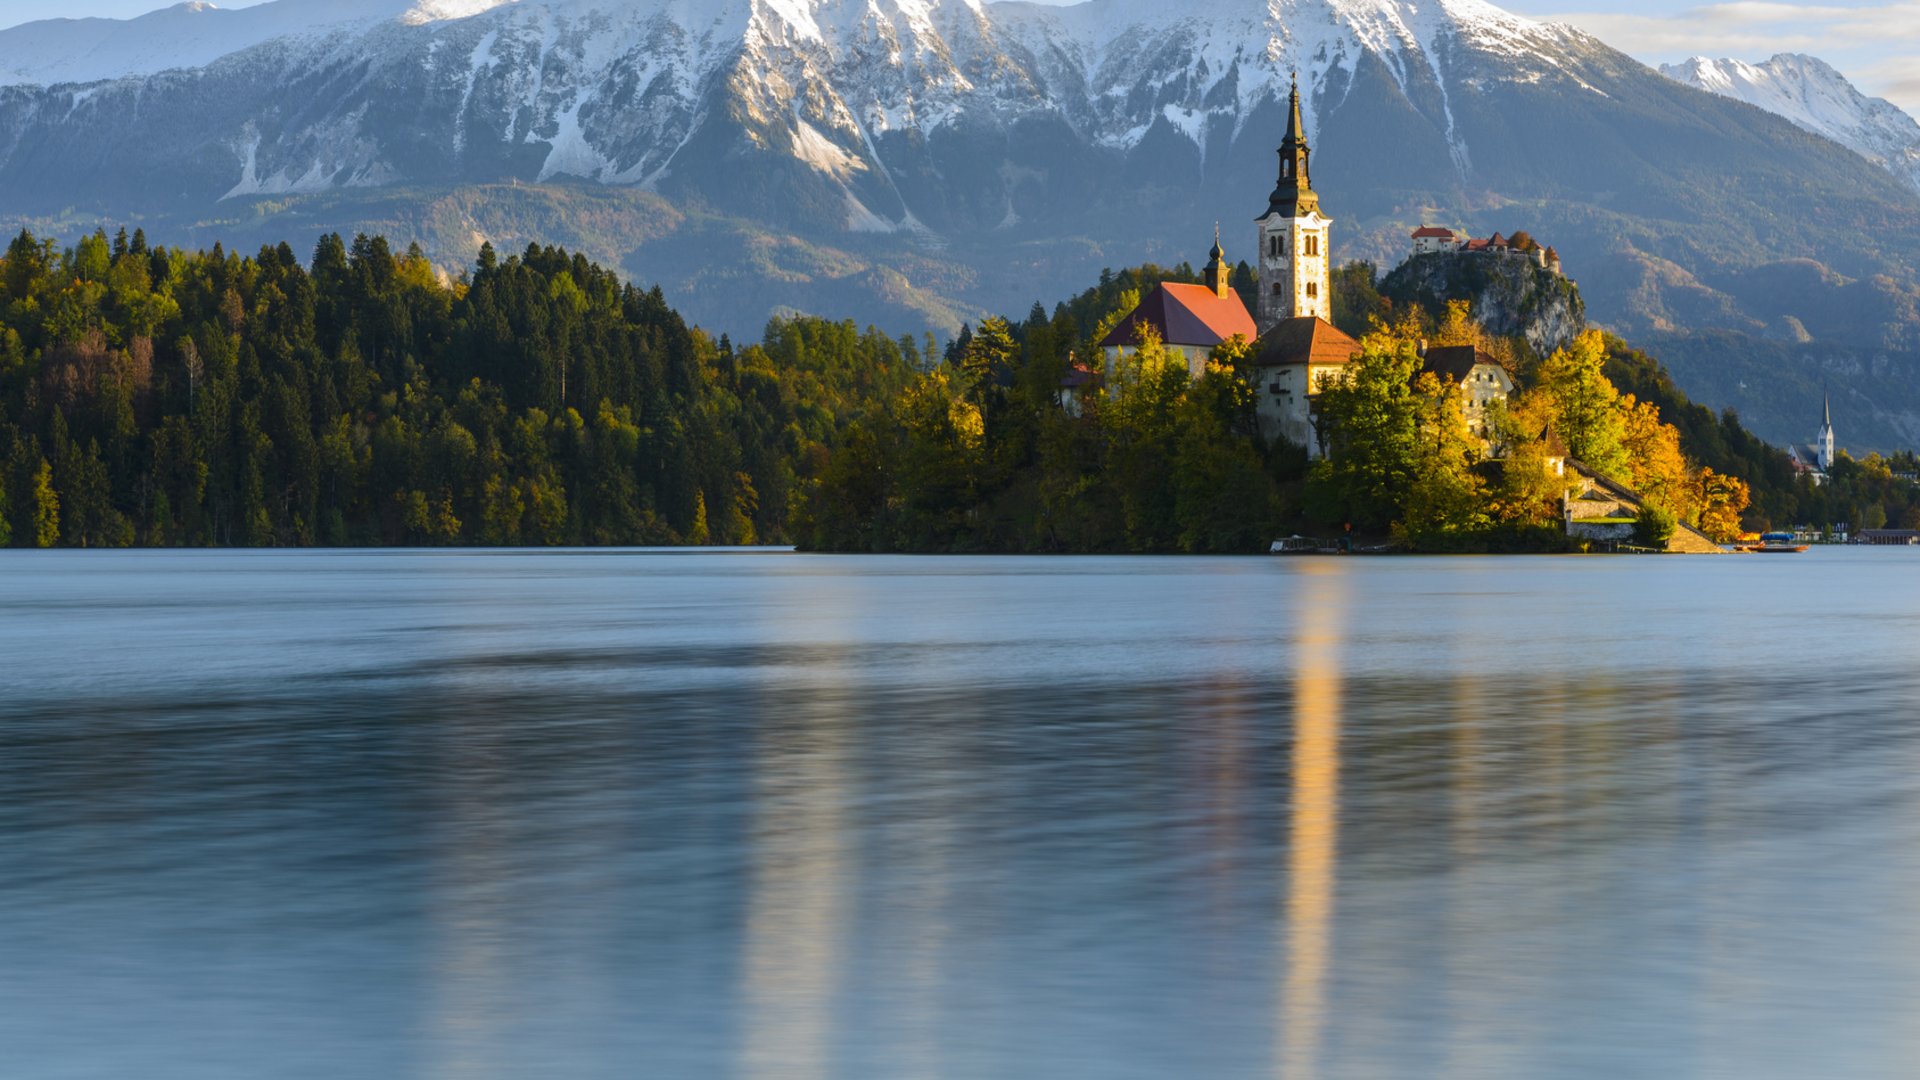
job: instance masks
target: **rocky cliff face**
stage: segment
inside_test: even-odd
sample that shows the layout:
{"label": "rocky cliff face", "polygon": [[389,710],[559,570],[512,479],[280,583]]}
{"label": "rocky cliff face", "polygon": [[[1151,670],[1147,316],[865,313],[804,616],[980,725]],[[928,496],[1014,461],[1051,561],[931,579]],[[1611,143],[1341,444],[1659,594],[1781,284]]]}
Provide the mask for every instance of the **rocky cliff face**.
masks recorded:
{"label": "rocky cliff face", "polygon": [[1587,327],[1585,304],[1574,281],[1538,265],[1525,255],[1471,253],[1413,255],[1380,282],[1380,292],[1400,306],[1417,304],[1439,314],[1449,298],[1471,297],[1473,315],[1491,331],[1504,337],[1523,337],[1536,352],[1544,356],[1568,344]]}

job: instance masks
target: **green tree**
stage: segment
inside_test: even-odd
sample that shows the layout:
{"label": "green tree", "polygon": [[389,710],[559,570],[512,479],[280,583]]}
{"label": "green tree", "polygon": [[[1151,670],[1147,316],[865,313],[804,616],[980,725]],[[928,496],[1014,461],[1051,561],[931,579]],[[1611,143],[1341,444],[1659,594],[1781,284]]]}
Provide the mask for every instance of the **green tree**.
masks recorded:
{"label": "green tree", "polygon": [[31,473],[29,511],[27,537],[36,548],[50,548],[58,545],[60,534],[60,499],[53,482],[53,469],[48,461],[35,455],[37,462]]}
{"label": "green tree", "polygon": [[1606,351],[1604,338],[1597,330],[1582,334],[1570,348],[1556,351],[1536,368],[1534,393],[1542,395],[1552,424],[1574,457],[1604,475],[1624,476],[1630,460],[1625,443],[1626,425],[1618,393],[1605,374]]}
{"label": "green tree", "polygon": [[1328,452],[1310,472],[1308,492],[1318,517],[1331,524],[1349,523],[1362,530],[1384,530],[1400,517],[1407,493],[1417,473],[1422,445],[1420,426],[1423,409],[1412,383],[1421,362],[1413,343],[1377,333],[1362,340],[1362,353],[1346,366],[1344,377],[1319,387],[1316,405],[1319,430]]}
{"label": "green tree", "polygon": [[1419,546],[1449,546],[1463,536],[1482,532],[1491,524],[1484,481],[1476,471],[1481,446],[1468,427],[1463,411],[1463,394],[1459,386],[1423,372],[1415,382],[1415,397],[1419,407],[1417,429],[1419,442],[1397,534]]}
{"label": "green tree", "polygon": [[1643,547],[1664,548],[1670,540],[1678,527],[1677,519],[1673,512],[1655,504],[1647,503],[1641,507],[1634,525],[1635,543]]}

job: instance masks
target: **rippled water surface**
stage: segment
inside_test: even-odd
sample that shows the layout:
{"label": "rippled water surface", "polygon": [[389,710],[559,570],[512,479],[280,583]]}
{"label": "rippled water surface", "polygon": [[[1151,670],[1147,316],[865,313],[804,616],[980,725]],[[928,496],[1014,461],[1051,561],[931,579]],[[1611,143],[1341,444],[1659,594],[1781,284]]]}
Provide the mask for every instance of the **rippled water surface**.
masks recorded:
{"label": "rippled water surface", "polygon": [[0,1075],[10,1078],[425,1078],[1914,1077],[1920,1058],[1920,551],[1819,549],[1796,558],[1096,559],[839,558],[772,553],[0,553]]}

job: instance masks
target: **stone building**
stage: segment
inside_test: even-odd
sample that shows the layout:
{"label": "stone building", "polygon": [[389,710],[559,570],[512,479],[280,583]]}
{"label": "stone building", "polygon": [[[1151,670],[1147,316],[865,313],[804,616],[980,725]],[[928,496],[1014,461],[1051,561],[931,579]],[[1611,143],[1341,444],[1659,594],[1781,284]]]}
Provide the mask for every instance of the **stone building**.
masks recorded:
{"label": "stone building", "polygon": [[1517,387],[1513,377],[1497,359],[1474,346],[1446,346],[1424,349],[1421,372],[1433,373],[1444,382],[1459,387],[1463,394],[1462,410],[1472,433],[1483,441],[1489,439],[1487,411],[1490,404],[1506,402]]}
{"label": "stone building", "polygon": [[1414,256],[1458,253],[1525,258],[1538,267],[1559,275],[1563,274],[1560,257],[1553,246],[1541,247],[1537,245],[1516,246],[1512,239],[1497,232],[1487,238],[1473,238],[1445,227],[1422,225],[1411,233],[1411,252]]}
{"label": "stone building", "polygon": [[1458,251],[1465,238],[1448,228],[1424,225],[1412,232],[1412,251],[1414,255],[1448,253]]}
{"label": "stone building", "polygon": [[1268,440],[1281,439],[1306,449],[1311,458],[1325,453],[1314,422],[1313,399],[1328,380],[1344,378],[1346,365],[1361,351],[1358,342],[1323,319],[1307,316],[1285,319],[1258,339],[1251,364],[1256,386],[1256,417],[1262,436]]}

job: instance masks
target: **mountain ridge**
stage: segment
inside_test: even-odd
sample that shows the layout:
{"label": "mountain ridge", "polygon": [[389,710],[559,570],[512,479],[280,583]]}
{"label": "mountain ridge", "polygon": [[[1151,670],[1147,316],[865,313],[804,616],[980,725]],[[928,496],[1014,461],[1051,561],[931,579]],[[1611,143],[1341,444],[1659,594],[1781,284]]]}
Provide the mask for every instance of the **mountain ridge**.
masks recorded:
{"label": "mountain ridge", "polygon": [[1676,83],[1573,28],[1531,21],[1475,0],[1416,5],[1395,0],[1223,0],[1174,10],[1123,0],[1060,7],[956,0],[730,0],[717,4],[536,0],[429,8],[399,0],[354,0],[372,21],[312,26],[313,3],[283,0],[210,18],[256,12],[305,27],[196,66],[79,85],[0,85],[0,220],[66,236],[97,224],[142,224],[157,238],[238,243],[338,230],[418,239],[444,268],[467,266],[480,243],[568,242],[667,288],[677,304],[714,330],[749,334],[777,310],[859,314],[895,331],[952,330],[982,312],[1019,310],[1107,267],[1198,258],[1219,221],[1231,256],[1242,257],[1272,176],[1287,83],[1297,69],[1337,259],[1398,263],[1410,228],[1430,220],[1483,233],[1524,228],[1559,248],[1598,322],[1628,333],[1704,328],[1761,336],[1787,315],[1852,339],[1905,340],[1806,310],[1787,311],[1749,272],[1813,255],[1836,280],[1892,283],[1880,293],[1894,299],[1919,279],[1920,197],[1890,175],[1773,115]]}
{"label": "mountain ridge", "polygon": [[1833,66],[1806,54],[1780,53],[1759,64],[1697,56],[1679,64],[1661,65],[1660,72],[1679,82],[1749,104],[1784,118],[1805,130],[1827,137],[1874,162],[1920,192],[1920,122],[1886,99],[1867,97]]}

